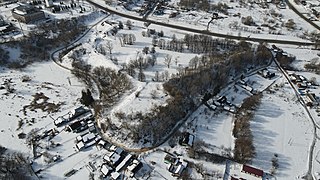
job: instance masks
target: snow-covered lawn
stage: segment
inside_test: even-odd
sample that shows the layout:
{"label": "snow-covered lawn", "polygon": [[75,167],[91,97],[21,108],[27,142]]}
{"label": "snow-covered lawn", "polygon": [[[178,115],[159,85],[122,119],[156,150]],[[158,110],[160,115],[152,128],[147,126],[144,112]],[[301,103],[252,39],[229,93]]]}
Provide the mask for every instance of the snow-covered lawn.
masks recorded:
{"label": "snow-covered lawn", "polygon": [[276,173],[277,179],[293,179],[297,178],[299,179],[307,172],[308,158],[308,151],[313,138],[312,125],[305,113],[302,107],[290,86],[286,83],[285,79],[282,78],[277,81],[275,85],[271,87],[271,91],[266,91],[263,96],[260,107],[256,111],[254,119],[251,123],[251,128],[254,138],[254,145],[256,149],[256,156],[253,160],[252,164],[268,172],[271,168],[271,160],[275,153],[278,155],[279,167]]}

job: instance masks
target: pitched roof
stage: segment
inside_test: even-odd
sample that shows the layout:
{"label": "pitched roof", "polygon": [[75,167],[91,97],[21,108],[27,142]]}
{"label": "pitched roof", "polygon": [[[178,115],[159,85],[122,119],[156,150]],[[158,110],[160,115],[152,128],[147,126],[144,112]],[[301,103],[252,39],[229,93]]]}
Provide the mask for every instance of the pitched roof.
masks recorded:
{"label": "pitched roof", "polygon": [[242,171],[246,172],[247,173],[254,174],[254,175],[262,177],[263,175],[263,171],[261,170],[247,165],[243,165]]}

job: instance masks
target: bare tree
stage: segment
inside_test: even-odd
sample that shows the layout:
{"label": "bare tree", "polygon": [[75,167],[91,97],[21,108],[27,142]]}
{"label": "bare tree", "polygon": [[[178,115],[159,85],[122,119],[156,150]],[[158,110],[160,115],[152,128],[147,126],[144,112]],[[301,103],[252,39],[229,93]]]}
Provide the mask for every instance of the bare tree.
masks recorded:
{"label": "bare tree", "polygon": [[108,50],[110,57],[111,60],[112,58],[112,51],[114,47],[113,46],[112,42],[109,40],[106,42],[106,49]]}
{"label": "bare tree", "polygon": [[152,99],[156,99],[157,98],[157,94],[158,94],[156,90],[152,90],[150,94],[151,94]]}
{"label": "bare tree", "polygon": [[138,75],[138,80],[142,82],[145,82],[146,80],[146,78],[142,68],[140,68]]}
{"label": "bare tree", "polygon": [[167,80],[169,79],[169,72],[170,71],[166,70],[164,72],[164,79]]}
{"label": "bare tree", "polygon": [[37,156],[37,151],[36,151],[39,144],[39,143],[38,139],[39,141],[38,129],[32,129],[27,135],[26,142],[29,147],[32,148],[34,158],[38,157]]}
{"label": "bare tree", "polygon": [[172,56],[168,54],[167,54],[164,59],[164,62],[168,69],[169,67],[170,69],[170,65],[172,60]]}
{"label": "bare tree", "polygon": [[175,63],[176,67],[179,61],[179,58],[178,60],[179,57],[175,57]]}
{"label": "bare tree", "polygon": [[157,71],[155,72],[154,81],[159,82],[160,80],[160,76],[159,71]]}
{"label": "bare tree", "polygon": [[129,20],[127,20],[126,25],[127,26],[129,30],[131,30],[133,25],[132,26],[132,22]]}

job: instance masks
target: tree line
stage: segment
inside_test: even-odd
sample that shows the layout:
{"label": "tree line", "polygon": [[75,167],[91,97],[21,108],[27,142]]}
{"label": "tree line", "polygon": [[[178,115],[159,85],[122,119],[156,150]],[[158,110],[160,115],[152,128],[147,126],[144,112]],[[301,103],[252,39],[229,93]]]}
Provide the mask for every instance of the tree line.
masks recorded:
{"label": "tree line", "polygon": [[254,115],[254,110],[259,106],[261,102],[262,94],[260,93],[256,95],[253,95],[245,99],[244,100],[241,106],[238,110],[236,114],[234,122],[233,135],[236,139],[235,140],[234,157],[235,161],[236,161],[240,163],[249,163],[255,155],[255,148],[253,144],[253,136],[250,127],[250,121],[253,119]]}
{"label": "tree line", "polygon": [[171,40],[167,40],[161,39],[158,40],[157,44],[160,49],[162,49],[179,52],[188,52],[200,54],[205,53],[205,54],[209,54],[213,53],[222,49],[225,50],[233,50],[239,47],[235,41],[226,39],[215,39],[210,36],[194,34],[186,34],[183,39],[177,39],[174,35]]}

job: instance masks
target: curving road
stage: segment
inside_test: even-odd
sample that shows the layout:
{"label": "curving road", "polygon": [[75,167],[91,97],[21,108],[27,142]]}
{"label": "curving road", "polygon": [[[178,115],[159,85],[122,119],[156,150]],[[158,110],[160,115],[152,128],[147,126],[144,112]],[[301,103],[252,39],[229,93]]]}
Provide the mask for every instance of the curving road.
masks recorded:
{"label": "curving road", "polygon": [[[312,46],[316,43],[308,42],[304,42],[284,40],[278,40],[258,38],[244,37],[235,36],[216,33],[204,30],[202,30],[171,24],[169,24],[162,22],[146,19],[115,11],[107,7],[98,4],[90,0],[86,0],[95,6],[108,12],[114,14],[130,19],[155,24],[166,27],[186,31],[193,33],[197,33],[212,36],[229,39],[238,40],[242,40],[258,42],[274,43],[281,44],[285,44],[303,46]],[[285,76],[288,80],[290,84],[295,91],[300,101],[300,102],[304,107],[309,117],[312,121],[314,128],[314,133],[315,133],[313,141],[310,147],[309,156],[309,162],[308,171],[305,177],[307,179],[313,179],[312,173],[313,161],[313,156],[314,148],[317,138],[316,132],[319,127],[318,127],[306,106],[303,101],[301,102],[301,98],[288,77],[285,71],[281,68],[276,60],[275,61],[278,66],[280,70]],[[135,152],[144,152],[156,148],[168,140],[175,131],[181,127],[188,118],[189,114],[188,116],[178,123],[172,131],[165,139],[165,140],[156,145],[152,147],[139,149],[135,149],[124,147],[120,144],[110,141],[110,138],[106,138],[112,143],[121,147],[128,151]],[[102,22],[106,17],[90,27],[87,31],[74,41],[65,47],[60,48],[51,53],[51,59],[59,66],[70,71],[71,69],[60,64],[58,59],[55,58],[55,54],[61,51],[66,48],[70,47],[81,39],[94,27],[98,24]],[[309,23],[319,31],[320,27],[313,22],[308,19],[300,13],[292,6],[288,0],[286,0],[289,7],[298,15]],[[94,78],[88,72],[82,72],[86,75],[90,77],[94,80]],[[195,110],[202,105],[200,103],[195,109]],[[98,86],[99,96],[100,94],[100,87]]]}
{"label": "curving road", "polygon": [[146,19],[135,16],[121,12],[116,11],[107,7],[108,6],[103,6],[91,0],[85,0],[89,3],[97,7],[98,8],[103,10],[112,14],[115,14],[122,17],[134,20],[145,22],[162,26],[170,28],[177,29],[190,32],[192,33],[196,33],[211,36],[229,39],[236,40],[241,40],[265,43],[270,43],[285,44],[289,45],[308,46],[313,46],[316,44],[312,42],[291,41],[287,40],[267,39],[263,38],[245,37],[230,35],[223,34],[212,32],[210,31],[197,29],[173,24],[169,24],[167,23],[149,19]]}
{"label": "curving road", "polygon": [[[51,53],[50,58],[54,63],[60,67],[69,71],[72,71],[72,69],[63,65],[59,63],[61,59],[59,57],[59,52],[60,52],[65,49],[72,47],[84,37],[97,25],[103,21],[111,15],[107,15],[107,16],[103,18],[91,26],[80,36],[78,38],[67,45],[63,47],[57,49]],[[91,77],[93,76],[87,72],[82,71],[82,73],[86,75],[92,79],[96,85],[98,89],[99,96],[100,98],[101,92],[101,88],[96,84],[98,84],[95,79],[95,78]],[[55,57],[56,54],[58,54],[58,58]]]}

